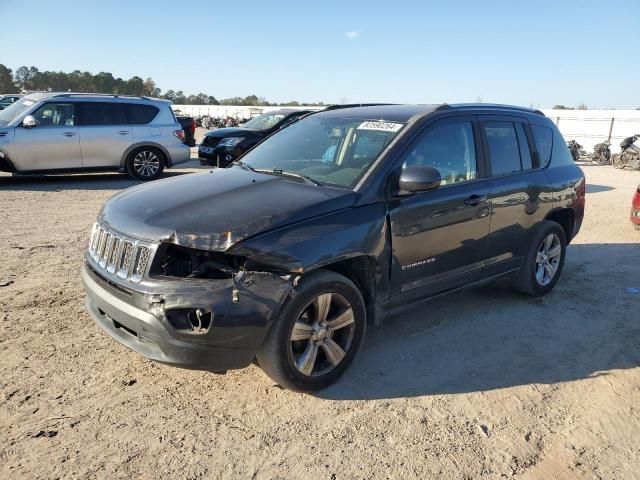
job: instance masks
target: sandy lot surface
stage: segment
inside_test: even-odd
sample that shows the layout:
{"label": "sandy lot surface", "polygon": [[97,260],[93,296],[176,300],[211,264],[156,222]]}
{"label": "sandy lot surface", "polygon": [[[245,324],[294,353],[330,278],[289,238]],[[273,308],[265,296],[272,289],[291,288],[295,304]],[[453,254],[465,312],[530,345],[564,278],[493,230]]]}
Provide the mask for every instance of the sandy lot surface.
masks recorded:
{"label": "sandy lot surface", "polygon": [[105,336],[86,314],[79,273],[82,251],[91,225],[102,203],[112,194],[135,183],[118,174],[16,179],[0,173],[0,479],[108,478],[305,478],[334,479],[407,478],[638,479],[640,472],[640,294],[627,293],[627,287],[640,288],[640,235],[627,221],[631,196],[640,179],[639,172],[617,171],[610,167],[587,166],[588,207],[581,233],[570,248],[563,276],[550,296],[536,300],[516,294],[503,285],[472,290],[433,302],[369,330],[363,351],[340,383],[314,397],[282,390],[254,366],[222,376],[173,368],[149,362]]}

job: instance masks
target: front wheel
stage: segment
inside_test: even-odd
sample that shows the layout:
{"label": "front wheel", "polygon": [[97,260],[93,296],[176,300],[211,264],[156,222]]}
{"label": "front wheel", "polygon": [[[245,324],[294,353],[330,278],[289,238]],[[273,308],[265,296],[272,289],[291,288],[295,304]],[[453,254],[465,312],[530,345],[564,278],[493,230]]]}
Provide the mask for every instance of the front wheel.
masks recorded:
{"label": "front wheel", "polygon": [[129,156],[126,162],[126,171],[133,179],[147,181],[154,180],[160,177],[163,171],[165,165],[164,156],[159,150],[151,147],[145,147],[132,152]]}
{"label": "front wheel", "polygon": [[625,167],[625,163],[623,159],[621,154],[614,154],[611,158],[611,163],[614,168],[618,169],[622,169]]}
{"label": "front wheel", "polygon": [[288,299],[257,355],[258,364],[273,380],[284,387],[298,391],[315,391],[328,387],[339,378],[354,359],[363,341],[366,327],[366,316],[363,298],[355,284],[345,277],[333,272],[320,270],[306,275],[300,280],[293,297]]}
{"label": "front wheel", "polygon": [[552,221],[544,221],[538,231],[531,246],[523,265],[515,280],[514,288],[523,293],[534,296],[543,296],[552,290],[560,275],[564,264],[566,252],[566,234],[560,225]]}

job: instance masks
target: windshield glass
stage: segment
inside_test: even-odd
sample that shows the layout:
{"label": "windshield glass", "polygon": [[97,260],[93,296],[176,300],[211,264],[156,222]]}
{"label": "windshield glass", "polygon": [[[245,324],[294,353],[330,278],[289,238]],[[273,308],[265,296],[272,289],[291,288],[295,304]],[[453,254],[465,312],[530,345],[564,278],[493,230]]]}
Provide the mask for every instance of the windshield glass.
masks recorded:
{"label": "windshield glass", "polygon": [[243,128],[255,129],[262,130],[267,129],[272,127],[282,120],[286,116],[283,114],[278,114],[268,113],[256,117],[243,124]]}
{"label": "windshield glass", "polygon": [[383,150],[401,130],[404,124],[379,121],[367,121],[359,119],[311,117],[297,122],[267,139],[245,155],[242,159],[243,163],[255,169],[275,169],[298,173],[320,183],[349,188],[353,188]]}
{"label": "windshield glass", "polygon": [[36,103],[33,100],[21,99],[12,104],[3,110],[0,111],[0,125],[7,125],[16,118]]}

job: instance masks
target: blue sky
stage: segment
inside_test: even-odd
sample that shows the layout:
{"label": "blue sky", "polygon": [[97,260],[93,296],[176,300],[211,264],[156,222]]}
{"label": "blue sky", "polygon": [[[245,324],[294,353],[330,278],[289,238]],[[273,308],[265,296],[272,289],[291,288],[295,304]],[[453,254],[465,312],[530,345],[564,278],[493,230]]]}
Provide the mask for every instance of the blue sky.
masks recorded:
{"label": "blue sky", "polygon": [[15,70],[20,65],[34,65],[43,70],[108,71],[125,78],[135,75],[153,78],[162,90],[182,90],[187,94],[205,92],[220,98],[255,94],[273,101],[305,100],[335,103],[379,101],[415,103],[484,101],[546,108],[558,103],[574,106],[584,101],[589,107],[640,108],[640,0],[578,1],[361,1],[277,1],[209,2],[196,0],[168,1],[48,1],[0,0],[0,62]]}

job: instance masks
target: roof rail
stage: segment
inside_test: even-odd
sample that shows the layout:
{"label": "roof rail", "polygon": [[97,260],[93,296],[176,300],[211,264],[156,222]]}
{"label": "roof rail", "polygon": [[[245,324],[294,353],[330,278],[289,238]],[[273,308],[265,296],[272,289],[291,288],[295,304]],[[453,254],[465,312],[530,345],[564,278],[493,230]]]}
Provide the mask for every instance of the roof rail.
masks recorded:
{"label": "roof rail", "polygon": [[458,104],[445,104],[441,105],[438,109],[454,108],[470,108],[493,109],[500,109],[521,111],[530,113],[534,113],[540,115],[545,116],[543,112],[539,110],[525,107],[503,104],[496,104],[474,103],[460,103]]}
{"label": "roof rail", "polygon": [[56,98],[65,97],[71,97],[76,96],[81,97],[85,96],[90,97],[99,97],[122,98],[132,98],[139,99],[152,100],[152,97],[121,94],[112,94],[100,93],[68,92],[63,93],[56,93],[51,95]]}
{"label": "roof rail", "polygon": [[325,108],[324,111],[334,110],[346,108],[362,107],[379,106],[391,105],[395,105],[396,104],[386,103],[359,103],[357,104],[341,104],[331,105]]}

